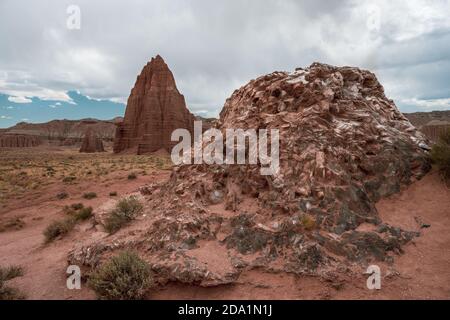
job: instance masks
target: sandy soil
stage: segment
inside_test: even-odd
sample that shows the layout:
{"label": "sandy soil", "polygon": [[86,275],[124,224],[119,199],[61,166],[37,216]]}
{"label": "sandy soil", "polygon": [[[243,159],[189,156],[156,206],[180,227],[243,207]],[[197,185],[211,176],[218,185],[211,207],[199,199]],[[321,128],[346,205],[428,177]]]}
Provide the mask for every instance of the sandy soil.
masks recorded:
{"label": "sandy soil", "polygon": [[[366,285],[366,275],[351,277],[345,275],[339,276],[332,282],[313,277],[299,277],[283,274],[269,274],[254,270],[242,274],[237,284],[210,288],[203,288],[172,283],[163,288],[156,289],[148,298],[155,299],[415,299],[450,299],[450,190],[441,182],[437,173],[432,172],[420,181],[416,182],[400,193],[378,203],[377,207],[383,220],[389,223],[410,230],[420,230],[421,236],[404,247],[404,254],[396,258],[393,265],[380,264],[382,272],[382,290],[367,290]],[[44,245],[43,229],[54,220],[62,217],[62,206],[78,202],[97,208],[110,198],[108,193],[112,190],[118,191],[122,195],[136,191],[142,184],[168,179],[170,171],[154,170],[146,176],[141,176],[134,180],[129,180],[112,171],[107,182],[89,182],[65,187],[71,197],[60,201],[47,195],[53,195],[63,186],[56,183],[50,185],[40,194],[32,193],[32,198],[14,199],[8,205],[9,210],[5,213],[0,214],[0,218],[22,217],[26,227],[19,230],[13,230],[0,233],[0,265],[4,266],[13,264],[23,266],[25,271],[24,276],[11,280],[8,284],[21,290],[28,299],[95,299],[95,294],[84,285],[81,290],[67,290],[66,285],[67,252],[72,248],[74,243],[97,236],[98,232],[88,223],[81,224],[67,236],[48,245]],[[82,199],[82,195],[86,190],[96,192],[98,197],[91,200]],[[190,253],[194,256],[203,254],[194,250]],[[211,264],[220,264],[220,260],[212,259]],[[429,228],[420,228],[420,224],[430,224]]]}

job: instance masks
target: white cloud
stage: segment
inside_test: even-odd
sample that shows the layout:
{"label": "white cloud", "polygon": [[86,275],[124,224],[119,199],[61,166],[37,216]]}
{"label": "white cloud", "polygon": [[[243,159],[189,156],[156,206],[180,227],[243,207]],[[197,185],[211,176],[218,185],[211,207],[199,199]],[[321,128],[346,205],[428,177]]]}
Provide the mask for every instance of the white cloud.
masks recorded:
{"label": "white cloud", "polygon": [[22,96],[10,96],[9,95],[8,100],[12,102],[21,104],[24,103],[31,103],[32,101],[32,100],[26,97]]}
{"label": "white cloud", "polygon": [[1,114],[0,119],[8,119],[6,120],[12,119],[12,117],[3,115],[2,116]]}
{"label": "white cloud", "polygon": [[450,98],[438,99],[421,99],[413,98],[411,99],[405,99],[401,100],[401,102],[407,105],[411,105],[419,107],[426,110],[423,111],[440,110],[450,110]]}
{"label": "white cloud", "polygon": [[[375,2],[350,0],[330,2],[309,0],[270,1],[261,5],[260,0],[214,2],[207,0],[188,1],[100,0],[96,1],[78,0],[82,15],[81,30],[71,31],[66,28],[66,9],[72,0],[30,2],[26,7],[14,0],[1,0],[0,21],[0,92],[19,97],[36,97],[73,103],[67,94],[67,90],[78,90],[92,98],[125,102],[140,70],[151,57],[160,53],[172,69],[179,89],[185,96],[188,105],[194,111],[208,111],[209,116],[218,114],[228,96],[237,88],[256,76],[277,70],[292,70],[296,67],[307,66],[315,61],[341,65],[352,65],[371,69],[380,77],[389,97],[397,101],[430,95],[446,98],[450,96],[449,83],[450,63],[438,64],[439,61],[450,61],[450,18],[450,1],[432,1],[420,0],[400,1],[380,0]],[[417,67],[425,63],[430,64],[425,68]],[[416,103],[418,109],[426,107]]]}

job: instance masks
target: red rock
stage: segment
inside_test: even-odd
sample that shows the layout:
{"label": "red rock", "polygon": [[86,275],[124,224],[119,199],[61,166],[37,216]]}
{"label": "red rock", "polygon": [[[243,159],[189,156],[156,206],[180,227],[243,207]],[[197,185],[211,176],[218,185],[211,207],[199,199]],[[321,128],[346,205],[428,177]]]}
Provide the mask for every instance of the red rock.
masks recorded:
{"label": "red rock", "polygon": [[105,151],[103,145],[101,138],[90,129],[88,129],[83,140],[81,147],[79,151],[79,152],[88,153],[103,152]]}
{"label": "red rock", "polygon": [[170,136],[174,130],[180,128],[185,128],[193,132],[193,125],[194,117],[189,111],[186,106],[184,97],[178,90],[172,73],[162,58],[158,55],[147,64],[139,75],[128,99],[124,120],[117,126],[114,144],[114,152],[118,153],[126,150],[130,150],[139,154],[147,153],[156,151],[160,149],[165,149],[170,152],[172,148],[177,142],[171,142]]}
{"label": "red rock", "polygon": [[30,135],[10,134],[5,134],[1,136],[0,137],[0,147],[16,148],[33,147],[37,146],[41,144],[41,141],[39,137]]}
{"label": "red rock", "polygon": [[399,111],[392,100],[386,97],[382,86],[371,72],[350,67],[336,67],[315,63],[309,67],[291,72],[276,72],[257,78],[234,92],[226,102],[215,127],[224,132],[226,128],[243,129],[279,129],[280,169],[274,176],[261,176],[261,163],[240,165],[214,164],[185,165],[174,167],[170,179],[166,182],[143,189],[152,220],[141,219],[132,226],[134,232],[123,232],[112,237],[85,243],[70,254],[68,260],[73,264],[82,264],[91,259],[91,252],[99,252],[98,259],[107,256],[118,247],[134,247],[139,243],[159,282],[175,281],[204,286],[233,283],[242,271],[257,268],[269,272],[330,276],[347,266],[365,266],[372,261],[391,261],[395,253],[401,252],[401,246],[419,234],[383,223],[374,204],[381,198],[399,192],[401,187],[423,176],[430,168],[427,155],[427,139]]}

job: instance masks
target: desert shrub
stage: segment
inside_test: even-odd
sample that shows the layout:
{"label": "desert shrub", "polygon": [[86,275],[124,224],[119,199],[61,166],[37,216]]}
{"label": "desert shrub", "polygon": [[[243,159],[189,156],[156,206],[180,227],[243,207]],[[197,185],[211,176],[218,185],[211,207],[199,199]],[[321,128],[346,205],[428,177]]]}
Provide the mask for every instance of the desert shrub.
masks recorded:
{"label": "desert shrub", "polygon": [[125,198],[119,201],[115,208],[111,211],[110,211],[105,223],[105,229],[111,234],[117,231],[124,225],[135,218],[139,214],[143,211],[143,206],[136,197],[132,196],[131,197]]}
{"label": "desert shrub", "polygon": [[309,215],[305,215],[307,214],[301,216],[301,222],[305,230],[313,230],[316,226],[316,222],[314,218]]}
{"label": "desert shrub", "polygon": [[80,210],[84,208],[84,207],[83,203],[75,203],[71,205],[70,208],[74,210]]}
{"label": "desert shrub", "polygon": [[66,219],[61,221],[54,221],[45,229],[43,233],[45,237],[45,242],[48,243],[56,239],[57,237],[62,236],[66,234],[71,231],[74,227],[76,222],[76,220],[74,217],[70,217]]}
{"label": "desert shrub", "polygon": [[61,192],[56,195],[57,199],[61,200],[66,198],[68,197],[68,193],[66,192]]}
{"label": "desert shrub", "polygon": [[91,207],[87,207],[79,210],[74,215],[75,219],[78,221],[83,221],[88,219],[92,217],[93,215],[93,208]]}
{"label": "desert shrub", "polygon": [[83,198],[87,199],[89,200],[97,197],[97,194],[94,192],[88,192],[83,194]]}
{"label": "desert shrub", "polygon": [[25,222],[20,218],[16,217],[5,221],[4,222],[0,221],[0,232],[2,232],[10,230],[18,230],[22,229],[25,225]]}
{"label": "desert shrub", "polygon": [[128,176],[128,180],[132,180],[137,179],[137,177],[136,173],[130,173]]}
{"label": "desert shrub", "polygon": [[5,282],[14,278],[19,277],[23,275],[23,269],[18,266],[9,266],[11,267],[4,268],[0,267],[0,300],[11,300],[24,299],[24,297],[17,289],[6,286]]}
{"label": "desert shrub", "polygon": [[153,281],[149,265],[134,252],[124,251],[117,256],[113,257],[107,262],[102,265],[89,276],[88,284],[96,293],[99,299],[116,300],[127,300],[142,299],[152,285]]}
{"label": "desert shrub", "polygon": [[113,197],[118,195],[119,194],[115,191],[112,192],[111,193],[110,191],[109,196]]}
{"label": "desert shrub", "polygon": [[448,129],[441,134],[437,143],[432,147],[431,154],[431,158],[433,162],[438,166],[440,172],[447,183],[450,183],[450,129]]}
{"label": "desert shrub", "polygon": [[23,271],[22,267],[18,266],[10,266],[6,268],[1,268],[0,266],[0,280],[5,281],[11,280],[11,279],[22,276],[23,275]]}
{"label": "desert shrub", "polygon": [[72,176],[69,176],[65,177],[61,180],[65,183],[70,183],[74,181],[75,179],[76,181],[76,177]]}

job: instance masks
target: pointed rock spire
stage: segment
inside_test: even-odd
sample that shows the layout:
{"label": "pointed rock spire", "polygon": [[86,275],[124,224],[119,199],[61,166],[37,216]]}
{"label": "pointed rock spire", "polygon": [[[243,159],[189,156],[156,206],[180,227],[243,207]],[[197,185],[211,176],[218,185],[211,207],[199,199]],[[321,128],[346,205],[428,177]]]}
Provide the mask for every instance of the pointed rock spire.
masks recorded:
{"label": "pointed rock spire", "polygon": [[116,132],[116,137],[114,143],[114,152],[121,152],[127,150],[141,154],[156,151],[160,149],[165,149],[170,152],[172,148],[176,143],[170,141],[171,134],[175,129],[182,128],[193,131],[193,125],[194,117],[189,111],[186,106],[184,96],[180,94],[176,86],[175,80],[171,71],[161,56],[157,55],[147,63],[138,77],[129,97],[125,114],[124,121],[118,125]]}

